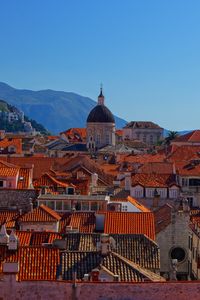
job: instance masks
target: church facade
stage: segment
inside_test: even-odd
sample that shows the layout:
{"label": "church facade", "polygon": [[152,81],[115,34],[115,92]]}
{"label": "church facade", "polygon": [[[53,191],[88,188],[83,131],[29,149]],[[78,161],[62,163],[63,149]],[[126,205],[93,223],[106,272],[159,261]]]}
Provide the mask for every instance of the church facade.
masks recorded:
{"label": "church facade", "polygon": [[108,145],[115,146],[115,120],[113,115],[109,109],[105,106],[104,101],[104,96],[101,87],[100,92],[100,93],[98,97],[98,102],[97,104],[90,112],[87,119],[87,147],[89,151],[94,151],[98,149]]}

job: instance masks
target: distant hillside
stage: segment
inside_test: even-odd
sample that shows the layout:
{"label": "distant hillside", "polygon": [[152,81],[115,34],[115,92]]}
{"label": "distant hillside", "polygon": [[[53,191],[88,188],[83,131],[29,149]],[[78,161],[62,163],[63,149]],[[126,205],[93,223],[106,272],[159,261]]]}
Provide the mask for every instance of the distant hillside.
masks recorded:
{"label": "distant hillside", "polygon": [[[30,90],[24,90],[16,89],[4,83],[0,83],[0,98],[4,99],[11,104],[15,106],[21,110],[30,118],[35,120],[40,123],[44,125],[44,127],[54,134],[56,134],[71,127],[85,127],[87,117],[90,111],[96,104],[96,102],[89,98],[74,93],[68,92],[49,90],[34,91]],[[116,126],[117,128],[121,128],[128,122],[115,116]]]}
{"label": "distant hillside", "polygon": [[[49,133],[42,125],[38,123],[34,120],[30,119],[23,114],[24,113],[14,106],[9,104],[5,101],[4,100],[0,100],[0,130],[4,130],[8,132],[17,132],[21,131],[22,132],[27,131],[27,127],[30,129],[30,128],[34,128],[35,130],[40,132],[44,134],[49,134]],[[11,117],[15,119],[11,120],[10,119]],[[27,122],[29,123],[28,126],[27,126]],[[31,122],[31,127],[30,125]]]}

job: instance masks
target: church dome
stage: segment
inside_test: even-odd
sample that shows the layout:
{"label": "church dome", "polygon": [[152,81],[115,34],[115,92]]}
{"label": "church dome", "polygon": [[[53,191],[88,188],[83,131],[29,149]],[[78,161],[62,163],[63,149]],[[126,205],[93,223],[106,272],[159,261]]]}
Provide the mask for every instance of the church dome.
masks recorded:
{"label": "church dome", "polygon": [[99,105],[99,104],[93,108],[89,114],[87,119],[87,123],[106,123],[115,123],[114,117],[110,110],[104,105]]}

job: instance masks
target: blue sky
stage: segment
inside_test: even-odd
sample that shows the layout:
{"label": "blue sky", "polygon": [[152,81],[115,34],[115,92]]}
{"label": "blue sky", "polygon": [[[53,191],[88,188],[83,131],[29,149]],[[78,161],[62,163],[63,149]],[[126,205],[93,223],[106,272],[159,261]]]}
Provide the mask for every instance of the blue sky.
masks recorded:
{"label": "blue sky", "polygon": [[40,0],[12,0],[8,1],[0,0],[0,80],[18,88],[23,88],[36,90],[49,88],[57,90],[72,91],[95,99],[99,91],[99,84],[103,82],[106,104],[114,113],[128,121],[135,120],[151,120],[166,128],[173,130],[193,129],[200,128],[200,16],[200,0],[174,0]]}

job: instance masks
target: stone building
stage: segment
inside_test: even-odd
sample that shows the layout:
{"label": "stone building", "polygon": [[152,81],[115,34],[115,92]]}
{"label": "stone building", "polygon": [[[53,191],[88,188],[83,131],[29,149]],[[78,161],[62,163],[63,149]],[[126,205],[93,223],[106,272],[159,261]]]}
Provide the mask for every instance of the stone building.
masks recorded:
{"label": "stone building", "polygon": [[171,205],[167,204],[160,208],[154,213],[155,217],[156,237],[156,241],[160,248],[160,259],[161,267],[160,269],[161,275],[168,279],[177,280],[187,280],[189,276],[188,264],[189,258],[189,232],[190,212],[187,200],[179,201],[172,207]]}
{"label": "stone building", "polygon": [[155,144],[160,140],[163,138],[163,128],[162,128],[158,125],[152,122],[142,121],[130,121],[123,129],[123,140],[139,140],[147,144],[147,145],[151,145]]}
{"label": "stone building", "polygon": [[88,116],[87,121],[87,147],[90,151],[94,151],[107,145],[110,145],[115,146],[115,120],[113,115],[109,109],[104,105],[104,96],[101,87],[100,93],[98,97],[98,103],[91,111]]}

